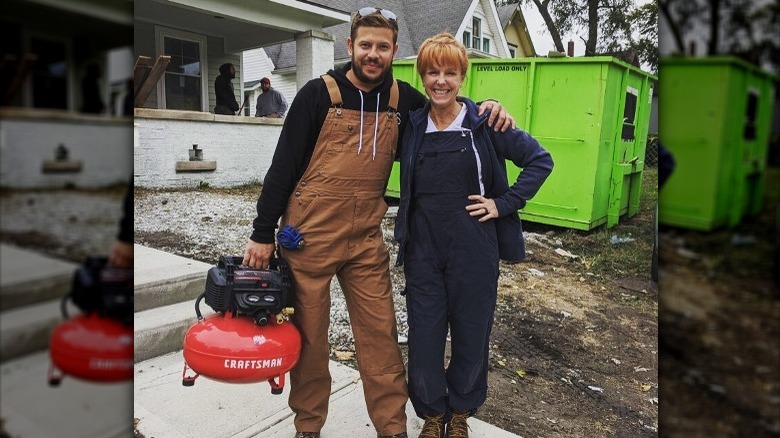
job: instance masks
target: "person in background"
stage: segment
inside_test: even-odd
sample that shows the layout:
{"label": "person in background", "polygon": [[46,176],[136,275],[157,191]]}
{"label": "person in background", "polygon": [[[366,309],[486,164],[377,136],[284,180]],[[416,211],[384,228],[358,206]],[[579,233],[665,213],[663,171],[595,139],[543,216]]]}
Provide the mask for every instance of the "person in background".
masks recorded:
{"label": "person in background", "polygon": [[[400,245],[396,264],[405,266],[409,356],[408,361],[409,396],[417,415],[425,420],[420,438],[468,437],[467,419],[486,401],[487,392],[488,349],[496,302],[500,259],[516,263],[525,257],[525,249],[521,223],[517,212],[536,194],[554,167],[551,155],[529,134],[519,128],[497,133],[487,127],[487,113],[480,116],[475,104],[469,99],[456,100],[468,70],[466,48],[449,33],[441,33],[424,41],[418,51],[417,68],[430,101],[426,106],[411,113],[403,136],[400,176],[401,194],[394,236]],[[510,160],[522,170],[516,181],[509,187],[504,160]],[[444,366],[448,329],[451,336],[451,358],[448,366]]]}
{"label": "person in background", "polygon": [[128,117],[134,117],[134,82],[133,78],[128,78],[126,81],[126,93],[123,99],[122,110],[122,115]]}
{"label": "person in background", "polygon": [[99,80],[101,76],[101,71],[100,66],[96,63],[91,63],[87,66],[87,70],[82,82],[82,95],[83,99],[82,104],[82,112],[86,113],[99,114],[103,112],[105,108],[105,105],[102,99],[100,91]]}
{"label": "person in background", "polygon": [[[347,46],[351,61],[344,66],[308,82],[299,90],[286,116],[273,158],[257,202],[257,212],[242,264],[257,268],[267,268],[276,248],[274,234],[281,216],[282,232],[289,224],[302,234],[306,245],[300,249],[282,247],[281,254],[291,267],[296,295],[295,313],[292,318],[302,335],[303,341],[299,362],[291,371],[289,404],[293,412],[297,438],[318,438],[327,418],[331,383],[328,336],[331,280],[336,275],[346,298],[368,413],[379,437],[407,438],[405,406],[408,400],[405,370],[399,347],[389,268],[389,254],[382,237],[381,222],[387,210],[384,193],[398,145],[399,134],[407,123],[409,111],[423,106],[427,99],[407,82],[395,81],[390,70],[397,48],[398,25],[395,13],[385,9],[366,6],[353,15]],[[492,109],[490,122],[506,129],[515,123],[496,102],[485,102],[480,111]]]}
{"label": "person in background", "polygon": [[239,105],[236,99],[233,85],[231,81],[235,76],[235,66],[231,63],[225,63],[219,66],[220,75],[215,80],[214,84],[216,99],[216,104],[214,110],[215,114],[234,115],[239,109]]}
{"label": "person in background", "polygon": [[256,106],[256,117],[263,117],[280,118],[284,116],[288,106],[285,97],[271,86],[270,78],[264,77],[261,80],[261,86],[262,94],[258,95]]}

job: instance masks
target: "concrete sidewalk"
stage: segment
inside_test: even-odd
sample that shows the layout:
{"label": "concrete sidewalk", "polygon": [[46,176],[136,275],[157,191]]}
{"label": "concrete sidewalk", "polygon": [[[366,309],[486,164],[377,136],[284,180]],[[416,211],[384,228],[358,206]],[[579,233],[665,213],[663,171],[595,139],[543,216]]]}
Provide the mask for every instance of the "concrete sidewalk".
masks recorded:
{"label": "concrete sidewalk", "polygon": [[[137,430],[148,438],[247,438],[252,437],[275,438],[292,438],[295,433],[292,411],[287,406],[288,388],[280,395],[272,395],[268,383],[244,384],[227,384],[199,377],[191,388],[182,386],[183,357],[180,350],[170,354],[135,364],[134,415],[138,421]],[[331,360],[330,369],[333,378],[328,419],[322,432],[322,438],[374,438],[376,434],[366,411],[361,381],[357,371]],[[469,422],[471,438],[509,438],[518,436],[471,417]],[[418,437],[423,422],[415,416],[411,404],[407,404],[409,437]]]}
{"label": "concrete sidewalk", "polygon": [[[182,386],[183,361],[181,346],[183,341],[182,324],[186,318],[191,318],[187,325],[194,323],[193,290],[180,295],[181,303],[159,307],[138,302],[148,297],[136,295],[136,309],[148,309],[136,314],[135,352],[166,351],[149,358],[136,358],[134,396],[134,416],[138,421],[137,430],[148,438],[211,438],[244,437],[292,438],[295,433],[292,413],[287,405],[288,388],[280,395],[272,395],[268,383],[244,384],[227,384],[199,377],[192,388]],[[352,438],[375,437],[376,433],[366,411],[361,381],[357,371],[331,360],[330,368],[333,379],[328,420],[322,432],[323,438]],[[147,285],[164,285],[173,294],[178,284],[185,289],[196,283],[199,274],[201,287],[205,281],[205,274],[210,266],[174,255],[136,245],[135,250],[136,259],[143,255],[143,261],[135,265],[135,287],[148,290]],[[518,436],[473,418],[469,422],[472,438],[509,438]],[[422,424],[408,403],[407,409],[409,435],[414,438],[419,434]],[[211,309],[202,303],[202,310]]]}
{"label": "concrete sidewalk", "polygon": [[[5,421],[5,429],[12,437],[105,438],[132,438],[132,412],[133,382],[105,383],[86,382],[66,375],[59,386],[52,387],[48,385],[49,353],[45,350],[9,361],[3,362],[0,366],[0,414]],[[156,435],[162,438],[166,435]]]}

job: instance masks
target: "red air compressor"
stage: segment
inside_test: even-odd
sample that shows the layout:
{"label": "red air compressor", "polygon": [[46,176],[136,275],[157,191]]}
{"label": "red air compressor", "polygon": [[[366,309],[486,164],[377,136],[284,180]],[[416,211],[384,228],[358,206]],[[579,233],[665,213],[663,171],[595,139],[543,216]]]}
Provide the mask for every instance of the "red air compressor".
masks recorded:
{"label": "red air compressor", "polygon": [[[107,267],[107,256],[89,256],[86,261],[74,274],[71,291],[61,299],[61,312],[65,320],[55,327],[50,338],[49,347],[51,363],[48,374],[48,381],[51,386],[59,385],[64,375],[70,375],[84,380],[96,382],[115,382],[133,379],[133,269]],[[67,315],[67,300],[72,301],[83,313],[72,318]]]}
{"label": "red air compressor", "polygon": [[[264,270],[241,267],[242,257],[222,256],[217,264],[208,271],[205,290],[195,301],[195,310],[198,320],[185,334],[183,349],[184,363],[182,382],[183,386],[193,386],[196,378],[201,375],[219,381],[230,383],[250,383],[269,381],[272,394],[282,394],[284,385],[284,375],[297,364],[300,354],[301,338],[297,329],[289,320],[294,302],[292,291],[292,277],[287,263],[282,258],[272,258],[269,268]],[[217,313],[205,318],[201,314],[199,304],[204,298],[207,304]],[[188,367],[195,372],[195,376],[187,376]]]}

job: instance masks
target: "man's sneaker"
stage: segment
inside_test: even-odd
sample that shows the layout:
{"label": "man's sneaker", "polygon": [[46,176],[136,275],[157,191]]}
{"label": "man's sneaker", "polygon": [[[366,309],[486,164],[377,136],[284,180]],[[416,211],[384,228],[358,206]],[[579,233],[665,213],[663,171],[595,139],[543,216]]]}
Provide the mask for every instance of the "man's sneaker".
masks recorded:
{"label": "man's sneaker", "polygon": [[425,421],[423,427],[419,436],[419,438],[445,438],[445,433],[444,414],[439,414],[437,415],[425,416]]}
{"label": "man's sneaker", "polygon": [[377,435],[378,438],[408,438],[407,432],[402,432],[402,433],[391,435]]}
{"label": "man's sneaker", "polygon": [[469,411],[453,411],[452,416],[447,426],[447,431],[446,438],[468,438],[468,432],[469,428],[467,423],[467,419],[469,416]]}
{"label": "man's sneaker", "polygon": [[295,437],[296,438],[320,438],[320,433],[318,432],[296,432]]}

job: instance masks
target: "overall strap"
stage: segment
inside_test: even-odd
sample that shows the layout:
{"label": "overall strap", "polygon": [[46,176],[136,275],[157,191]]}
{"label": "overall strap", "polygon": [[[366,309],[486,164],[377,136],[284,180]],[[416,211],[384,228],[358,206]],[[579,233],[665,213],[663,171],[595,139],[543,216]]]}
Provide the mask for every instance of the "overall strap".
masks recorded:
{"label": "overall strap", "polygon": [[394,79],[391,87],[390,94],[389,107],[394,111],[398,111],[399,94],[399,90],[397,80]]}
{"label": "overall strap", "polygon": [[328,92],[333,106],[339,106],[343,103],[340,91],[337,83],[333,77],[329,75],[325,74],[320,77],[324,80],[327,87]]}

